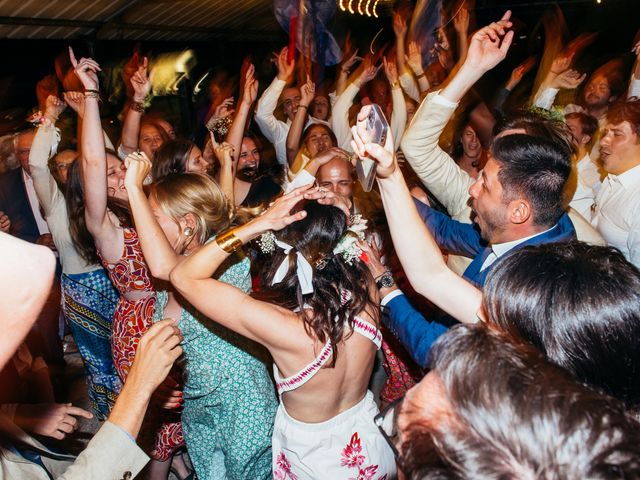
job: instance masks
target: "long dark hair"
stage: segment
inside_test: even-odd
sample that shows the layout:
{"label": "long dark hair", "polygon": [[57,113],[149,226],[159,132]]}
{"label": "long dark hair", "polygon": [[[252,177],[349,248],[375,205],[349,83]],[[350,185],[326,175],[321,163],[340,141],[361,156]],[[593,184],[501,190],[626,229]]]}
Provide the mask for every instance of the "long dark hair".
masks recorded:
{"label": "long dark hair", "polygon": [[[299,205],[297,209],[304,209],[307,213],[305,218],[276,233],[278,239],[294,247],[289,254],[289,269],[283,281],[271,287],[272,280],[285,255],[282,249],[276,248],[269,266],[261,275],[262,290],[254,296],[289,309],[304,311],[309,308],[313,311],[312,315],[302,314],[306,333],[322,342],[330,341],[333,348],[332,366],[336,364],[338,345],[342,340],[346,324],[352,329],[354,318],[368,307],[376,307],[370,296],[370,287],[373,280],[367,267],[357,259],[349,266],[341,255],[334,255],[332,251],[346,230],[346,215],[339,209],[332,206],[323,206],[313,200]],[[297,276],[297,259],[296,252],[300,252],[307,259],[314,269],[312,283],[315,291],[303,296]],[[321,269],[318,262],[324,263]]]}
{"label": "long dark hair", "polygon": [[621,400],[632,410],[640,411],[640,349],[638,343],[640,336],[640,271],[624,259],[618,250],[575,241],[561,244],[549,244],[523,248],[501,259],[488,277],[483,290],[485,307],[490,319],[512,335],[532,343],[552,361],[571,372],[579,379]]}
{"label": "long dark hair", "polygon": [[[85,206],[84,191],[81,179],[81,161],[76,161],[69,167],[65,195],[65,197],[70,228],[71,237],[78,252],[86,261],[93,264],[100,263],[93,237],[89,232],[86,225],[85,214]],[[127,204],[121,200],[109,197],[107,201],[107,207],[119,220],[122,227],[129,227],[132,225],[130,212]]]}
{"label": "long dark hair", "polygon": [[153,179],[157,180],[165,176],[172,174],[186,173],[189,155],[195,144],[188,140],[184,139],[166,140],[158,149],[155,154],[152,164],[151,174]]}

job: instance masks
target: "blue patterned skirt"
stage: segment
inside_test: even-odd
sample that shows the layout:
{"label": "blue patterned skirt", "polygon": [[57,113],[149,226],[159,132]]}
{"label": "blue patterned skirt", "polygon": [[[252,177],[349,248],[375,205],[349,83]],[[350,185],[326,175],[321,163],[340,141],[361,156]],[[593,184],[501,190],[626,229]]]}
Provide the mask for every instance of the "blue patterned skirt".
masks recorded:
{"label": "blue patterned skirt", "polygon": [[122,387],[122,383],[113,365],[111,346],[111,326],[114,313],[119,296],[103,268],[99,268],[90,272],[79,274],[62,274],[63,310],[73,337],[85,365],[90,403],[96,416],[100,420],[106,419]]}

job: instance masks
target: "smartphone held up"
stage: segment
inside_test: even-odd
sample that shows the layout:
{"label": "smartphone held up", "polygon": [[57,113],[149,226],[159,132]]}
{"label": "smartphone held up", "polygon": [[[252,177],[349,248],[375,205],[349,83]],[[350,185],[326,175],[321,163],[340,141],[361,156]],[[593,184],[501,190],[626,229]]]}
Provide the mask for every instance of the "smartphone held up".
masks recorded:
{"label": "smartphone held up", "polygon": [[[380,106],[376,104],[373,104],[363,107],[363,110],[369,108],[365,122],[365,131],[361,133],[362,139],[364,143],[375,143],[384,146],[389,131],[389,125]],[[375,179],[376,167],[375,161],[367,157],[363,158],[358,157],[356,164],[356,173],[364,191],[367,192],[371,191]]]}

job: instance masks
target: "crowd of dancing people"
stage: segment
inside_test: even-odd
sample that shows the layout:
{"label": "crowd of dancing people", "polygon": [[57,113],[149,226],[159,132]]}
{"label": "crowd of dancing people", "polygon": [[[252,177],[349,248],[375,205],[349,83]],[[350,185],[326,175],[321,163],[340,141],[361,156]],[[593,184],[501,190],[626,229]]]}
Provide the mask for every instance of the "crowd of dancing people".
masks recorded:
{"label": "crowd of dancing people", "polygon": [[[449,27],[456,37],[431,65],[423,65],[422,46],[409,37],[406,16],[399,12],[392,19],[395,42],[386,58],[347,52],[334,80],[317,86],[286,46],[274,56],[275,79],[261,89],[255,66],[245,60],[239,76],[237,101],[217,95],[194,132],[185,132],[155,108],[150,114],[152,60],[137,56],[124,81],[128,97],[117,139],[103,121],[104,95],[99,58],[81,58],[70,47],[61,91],[41,88],[33,127],[16,133],[4,144],[0,182],[0,296],[1,341],[0,478],[166,478],[311,480],[318,479],[470,478],[640,479],[640,99],[640,44],[630,47],[634,66],[611,60],[584,73],[575,66],[594,38],[584,36],[545,54],[545,60],[526,59],[490,97],[479,94],[478,81],[507,57],[514,38],[511,12],[471,34],[471,13],[462,7]],[[84,363],[89,410],[65,402],[59,373],[64,370],[60,314]],[[84,417],[100,420],[101,428],[77,458],[60,451],[60,440],[74,433]],[[356,179],[361,160],[374,160],[376,183],[371,192]],[[373,143],[370,120],[374,108],[388,119],[388,135]],[[516,102],[509,96],[538,64],[536,87]]]}

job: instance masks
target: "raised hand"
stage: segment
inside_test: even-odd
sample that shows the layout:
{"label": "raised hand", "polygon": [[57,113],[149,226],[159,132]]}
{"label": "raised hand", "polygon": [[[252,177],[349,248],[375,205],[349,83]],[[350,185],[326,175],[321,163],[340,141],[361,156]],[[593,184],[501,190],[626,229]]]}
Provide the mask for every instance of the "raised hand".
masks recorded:
{"label": "raised hand", "polygon": [[83,417],[89,419],[93,417],[91,413],[78,407],[74,407],[70,402],[66,404],[21,404],[16,411],[16,423],[29,432],[61,440],[65,438],[67,434],[73,433],[78,428],[77,417]]}
{"label": "raised hand", "polygon": [[468,31],[469,27],[469,21],[470,17],[467,8],[461,7],[458,13],[454,18],[453,22],[454,28],[459,35],[466,35]]}
{"label": "raised hand", "polygon": [[570,66],[573,59],[573,55],[569,55],[561,54],[554,59],[551,66],[550,73],[557,75],[567,70]]}
{"label": "raised hand", "polygon": [[45,116],[54,122],[58,119],[59,115],[64,111],[66,107],[66,103],[57,97],[53,95],[49,95],[46,100]]}
{"label": "raised hand", "polygon": [[312,183],[295,189],[289,193],[278,198],[274,201],[270,207],[252,222],[256,222],[256,224],[262,232],[270,230],[280,230],[295,222],[303,219],[307,215],[304,210],[291,214],[291,210],[304,198],[304,193],[312,187]]}
{"label": "raised hand", "polygon": [[135,102],[142,103],[144,101],[151,91],[151,81],[148,72],[148,61],[147,57],[143,57],[143,62],[138,68],[131,78],[131,84],[134,90],[133,99]]}
{"label": "raised hand", "polygon": [[305,83],[300,90],[301,94],[300,101],[300,105],[303,106],[308,107],[313,100],[315,96],[315,85],[307,74],[307,79]]}
{"label": "raised hand", "polygon": [[126,170],[124,184],[127,191],[132,191],[137,188],[140,189],[148,182],[149,175],[152,165],[150,160],[144,152],[134,152],[125,158],[124,163]]}
{"label": "raised hand", "polygon": [[364,85],[372,80],[377,74],[382,65],[377,67],[372,65],[370,57],[367,57],[364,61],[362,66],[363,70],[357,80],[357,82],[360,88]]}
{"label": "raised hand", "polygon": [[234,113],[234,97],[231,96],[224,99],[214,110],[212,117],[213,119],[217,119],[224,118]]}
{"label": "raised hand", "polygon": [[363,260],[374,278],[381,276],[387,269],[382,263],[381,260],[382,255],[376,244],[372,239],[370,243],[365,240],[358,240],[358,245],[366,255],[366,259]]}
{"label": "raised hand", "polygon": [[363,138],[367,138],[368,134],[367,127],[367,119],[369,114],[370,104],[362,107],[357,117],[356,125],[351,128],[353,139],[351,142],[352,150],[361,158],[372,158],[377,162],[376,173],[379,178],[385,178],[391,175],[398,167],[395,157],[392,135],[387,135],[386,141],[384,147],[373,143],[365,143]]}
{"label": "raised hand", "polygon": [[286,81],[292,76],[294,69],[295,65],[295,61],[289,62],[288,56],[289,52],[288,47],[284,47],[278,54],[274,54],[275,56],[275,60],[278,71],[277,77],[281,80]]}
{"label": "raised hand", "polygon": [[342,64],[340,68],[343,73],[348,74],[351,70],[352,68],[357,62],[362,60],[363,58],[357,55],[358,51],[358,49],[356,49],[352,55],[345,61]]}
{"label": "raised hand", "polygon": [[528,58],[522,63],[515,68],[512,72],[509,80],[507,83],[506,88],[509,90],[513,90],[520,82],[525,75],[535,66],[536,62],[536,58],[532,56]]}
{"label": "raised hand", "polygon": [[83,93],[75,91],[63,92],[63,97],[65,101],[70,108],[75,111],[80,118],[83,118],[84,115],[85,97]]}
{"label": "raised hand", "polygon": [[69,52],[70,60],[76,75],[86,90],[98,90],[99,86],[99,82],[97,72],[101,71],[99,64],[94,60],[90,58],[81,58],[78,62],[71,47],[69,47]]}
{"label": "raised hand", "polygon": [[404,38],[407,32],[407,24],[406,20],[402,14],[398,11],[394,13],[393,20],[393,28],[395,36],[399,38]]}
{"label": "raised hand", "polygon": [[419,74],[423,73],[422,58],[421,46],[415,41],[410,41],[408,47],[408,55],[405,56],[405,60],[413,72],[419,75]]}
{"label": "raised hand", "polygon": [[510,21],[511,11],[507,11],[500,21],[492,23],[477,31],[471,38],[463,68],[470,69],[482,74],[494,67],[504,59],[513,40],[514,32],[508,29],[512,26],[512,22]]}
{"label": "raised hand", "polygon": [[11,221],[7,214],[5,212],[1,211],[0,212],[0,232],[7,233],[9,233],[11,226]]}
{"label": "raised hand", "polygon": [[386,77],[389,83],[392,87],[396,86],[398,81],[398,74],[396,65],[395,61],[387,61],[386,57],[383,57],[383,64]]}
{"label": "raised hand", "polygon": [[245,76],[245,80],[242,97],[242,102],[250,106],[254,103],[257,98],[257,95],[259,83],[255,77],[255,67],[253,64],[249,64]]}
{"label": "raised hand", "polygon": [[350,199],[344,196],[322,187],[315,187],[304,193],[304,198],[310,200],[316,200],[318,204],[335,206],[344,212],[348,219],[351,214],[352,203]]}
{"label": "raised hand", "polygon": [[583,74],[576,70],[568,69],[555,76],[555,78],[551,81],[550,86],[554,88],[575,89],[584,81],[586,77],[586,73]]}
{"label": "raised hand", "polygon": [[224,142],[223,143],[214,145],[214,152],[220,164],[223,169],[233,167],[233,157],[234,147],[230,143]]}

